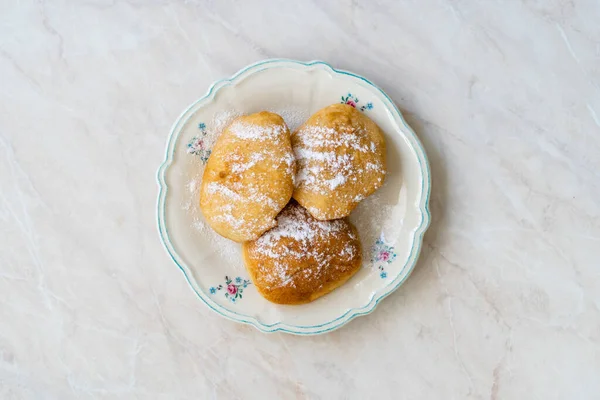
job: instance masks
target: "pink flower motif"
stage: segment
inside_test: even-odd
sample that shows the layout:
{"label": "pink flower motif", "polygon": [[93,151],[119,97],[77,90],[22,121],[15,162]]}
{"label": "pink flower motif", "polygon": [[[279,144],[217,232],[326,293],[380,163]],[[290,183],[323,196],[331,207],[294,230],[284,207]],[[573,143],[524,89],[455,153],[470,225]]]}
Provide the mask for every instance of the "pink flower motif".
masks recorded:
{"label": "pink flower motif", "polygon": [[388,261],[390,257],[390,253],[386,251],[384,251],[380,253],[380,259],[383,261]]}
{"label": "pink flower motif", "polygon": [[230,295],[234,295],[236,294],[238,289],[237,288],[234,284],[230,284],[227,286],[227,290]]}
{"label": "pink flower motif", "polygon": [[348,100],[347,99],[346,104],[351,106],[355,108],[356,108],[356,103],[352,100]]}

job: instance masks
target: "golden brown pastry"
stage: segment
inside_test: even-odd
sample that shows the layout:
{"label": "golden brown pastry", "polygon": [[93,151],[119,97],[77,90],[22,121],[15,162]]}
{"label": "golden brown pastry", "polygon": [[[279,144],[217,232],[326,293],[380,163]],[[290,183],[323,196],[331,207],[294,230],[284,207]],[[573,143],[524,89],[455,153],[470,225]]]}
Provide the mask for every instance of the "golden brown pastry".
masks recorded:
{"label": "golden brown pastry", "polygon": [[260,238],[243,244],[243,255],[246,267],[253,282],[260,294],[269,301],[280,304],[300,304],[310,302],[330,292],[343,284],[359,270],[361,265],[361,247],[356,228],[345,219],[329,221],[320,221],[313,218],[303,207],[292,201],[277,217],[277,226],[263,234]]}
{"label": "golden brown pastry", "polygon": [[348,216],[360,201],[371,194],[383,184],[386,171],[385,155],[386,151],[384,135],[377,125],[362,113],[349,105],[335,104],[316,111],[292,136],[292,145],[297,164],[296,184],[293,197],[315,217],[320,220],[338,219]]}
{"label": "golden brown pastry", "polygon": [[289,130],[280,115],[268,112],[261,112],[236,118],[222,133],[215,144],[204,171],[200,193],[200,207],[208,223],[216,232],[225,237],[238,242],[257,239],[262,233],[276,225],[275,218],[290,200],[293,191],[294,159],[291,147]]}

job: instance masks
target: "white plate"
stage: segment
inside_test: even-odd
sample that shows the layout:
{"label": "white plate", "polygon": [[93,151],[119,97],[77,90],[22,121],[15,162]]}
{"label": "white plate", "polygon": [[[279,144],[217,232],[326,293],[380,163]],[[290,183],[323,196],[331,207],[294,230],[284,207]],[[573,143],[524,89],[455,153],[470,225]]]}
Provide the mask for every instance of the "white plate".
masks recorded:
{"label": "white plate", "polygon": [[[159,233],[165,247],[195,292],[211,309],[232,320],[250,324],[265,332],[282,331],[297,334],[319,334],[338,328],[357,316],[371,313],[379,301],[399,287],[409,276],[418,258],[423,236],[430,219],[428,204],[430,188],[430,173],[424,149],[391,100],[384,92],[366,79],[355,74],[334,69],[324,62],[316,61],[307,63],[289,60],[267,60],[246,67],[231,78],[216,82],[203,97],[190,106],[176,121],[168,138],[165,160],[158,170],[159,193],[157,211]],[[222,238],[207,227],[198,208],[198,183],[212,142],[233,112],[246,114],[264,110],[279,111],[292,129],[312,113],[323,107],[336,102],[346,102],[357,107],[377,123],[386,134],[388,169],[385,185],[374,195],[364,200],[352,214],[351,219],[358,228],[363,246],[363,267],[349,282],[328,295],[309,304],[298,306],[283,306],[270,303],[261,297],[249,281],[241,259],[240,245]]]}

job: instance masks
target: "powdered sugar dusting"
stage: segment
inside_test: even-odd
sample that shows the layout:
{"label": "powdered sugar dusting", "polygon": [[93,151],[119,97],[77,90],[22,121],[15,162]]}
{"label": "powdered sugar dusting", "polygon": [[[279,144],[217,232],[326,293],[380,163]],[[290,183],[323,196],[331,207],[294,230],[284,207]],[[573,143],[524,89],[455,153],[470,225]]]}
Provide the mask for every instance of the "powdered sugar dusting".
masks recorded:
{"label": "powdered sugar dusting", "polygon": [[324,183],[332,190],[343,184],[347,181],[347,176],[341,173],[338,173],[333,179],[327,180],[326,179]]}
{"label": "powdered sugar dusting", "polygon": [[287,128],[283,125],[275,125],[263,126],[255,124],[250,124],[236,119],[229,127],[229,131],[231,132],[240,139],[262,141],[280,141]]}
{"label": "powdered sugar dusting", "polygon": [[242,115],[242,114],[234,110],[224,110],[226,111],[221,111],[214,114],[211,126],[213,127],[212,131],[214,131],[217,137],[228,125],[230,125],[233,120]]}
{"label": "powdered sugar dusting", "polygon": [[[359,203],[357,207],[350,216],[350,219],[360,233],[361,238],[363,242],[363,248],[372,248],[376,239],[384,235],[389,243],[394,243],[403,228],[405,209],[403,205],[407,194],[401,192],[399,200],[397,195],[389,197],[390,193],[397,187],[398,182],[387,182],[376,192]],[[370,260],[365,258],[363,261],[364,265]]]}
{"label": "powdered sugar dusting", "polygon": [[212,120],[208,123],[205,123],[206,129],[202,138],[204,142],[204,146],[208,149],[212,149],[216,141],[224,129],[231,124],[231,122],[243,114],[241,114],[235,111],[221,111],[215,113]]}
{"label": "powdered sugar dusting", "polygon": [[267,110],[269,111],[278,114],[283,118],[290,131],[292,132],[299,128],[309,117],[308,110],[304,108],[293,106],[287,106],[280,108],[271,108]]}
{"label": "powdered sugar dusting", "polygon": [[[291,238],[301,243],[303,247],[308,247],[311,241],[318,237],[323,237],[338,232],[346,226],[341,220],[327,221],[314,220],[299,206],[287,207],[280,215],[277,219],[278,225],[274,228],[263,235],[256,241],[257,247],[257,251],[260,253],[274,247],[279,239],[283,237]],[[279,258],[284,257],[279,254]]]}
{"label": "powdered sugar dusting", "polygon": [[[320,275],[326,272],[328,268],[335,268],[335,261],[332,265],[332,260],[337,259],[348,264],[357,254],[358,249],[355,242],[348,241],[342,250],[337,254],[318,244],[327,243],[340,235],[353,240],[357,239],[344,220],[322,221],[316,220],[303,208],[293,202],[283,210],[277,218],[278,225],[264,234],[251,245],[250,252],[269,259],[273,262],[258,265],[263,280],[269,288],[280,287],[288,285],[295,286],[292,278],[301,273],[304,279],[319,279]],[[298,261],[307,262],[307,267],[301,270],[297,270]]]}
{"label": "powdered sugar dusting", "polygon": [[233,200],[237,201],[241,201],[242,199],[240,195],[227,187],[219,183],[215,182],[212,182],[207,185],[207,189],[208,193],[213,194],[219,194]]}
{"label": "powdered sugar dusting", "polygon": [[[363,142],[367,134],[359,128],[353,132],[340,132],[332,128],[313,125],[303,127],[294,134],[297,138],[293,150],[299,165],[296,178],[296,186],[310,192],[325,194],[349,182],[357,182],[364,170],[357,168],[357,160],[358,154],[374,153],[376,146],[371,140],[368,145]],[[383,165],[378,161],[370,162],[365,165],[366,170],[384,172]],[[333,151],[343,148],[348,148],[354,151]],[[332,175],[330,179],[324,179],[324,173]]]}
{"label": "powdered sugar dusting", "polygon": [[197,210],[191,220],[191,225],[194,231],[199,234],[199,240],[205,242],[210,250],[216,254],[220,262],[224,262],[231,266],[237,267],[241,270],[242,269],[240,261],[241,259],[241,252],[239,244],[223,237],[215,233],[208,225]]}

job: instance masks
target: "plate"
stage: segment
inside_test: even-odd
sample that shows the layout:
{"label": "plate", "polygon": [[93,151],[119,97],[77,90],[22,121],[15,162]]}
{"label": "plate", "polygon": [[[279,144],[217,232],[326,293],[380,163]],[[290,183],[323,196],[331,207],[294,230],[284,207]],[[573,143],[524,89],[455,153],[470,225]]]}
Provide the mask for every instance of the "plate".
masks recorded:
{"label": "plate", "polygon": [[[159,193],[157,207],[158,228],[161,240],[174,263],[179,267],[193,290],[208,307],[226,318],[251,325],[264,332],[279,331],[302,335],[326,333],[340,327],[354,318],[372,312],[378,303],[405,282],[415,265],[421,248],[422,238],[430,220],[428,205],[430,189],[430,172],[425,152],[418,139],[390,98],[383,91],[368,80],[356,74],[336,69],[321,61],[304,62],[277,59],[258,62],[243,69],[230,78],[215,82],[205,95],[185,110],[175,123],[168,138],[165,159],[158,171]],[[385,184],[373,195],[361,202],[350,218],[359,231],[363,247],[363,265],[360,271],[344,285],[331,293],[309,304],[296,306],[275,305],[262,298],[253,286],[243,265],[240,245],[219,236],[206,225],[198,206],[198,189],[204,166],[210,154],[210,149],[219,133],[236,115],[268,110],[280,113],[292,130],[320,108],[339,102],[348,104],[363,112],[377,123],[386,135],[388,168]]]}

